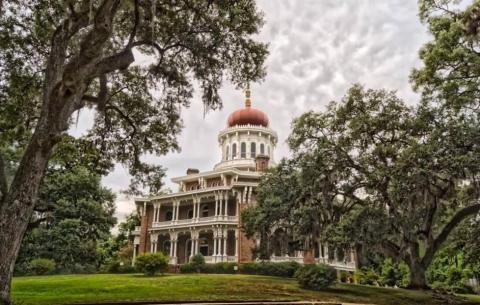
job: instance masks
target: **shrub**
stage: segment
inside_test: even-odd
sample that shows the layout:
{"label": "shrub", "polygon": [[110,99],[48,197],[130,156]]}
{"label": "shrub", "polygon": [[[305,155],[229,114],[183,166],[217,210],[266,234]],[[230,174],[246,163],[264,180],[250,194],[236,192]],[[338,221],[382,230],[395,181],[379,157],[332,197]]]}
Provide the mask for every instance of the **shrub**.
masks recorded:
{"label": "shrub", "polygon": [[407,287],[409,283],[409,269],[407,265],[403,262],[399,263],[395,263],[391,258],[386,258],[383,262],[380,273],[379,283],[383,286],[387,286],[394,287],[392,286],[403,287]]}
{"label": "shrub", "polygon": [[300,268],[300,264],[293,262],[283,262],[279,263],[267,262],[262,262],[258,263],[248,263],[240,265],[240,272],[242,273],[249,274],[264,275],[284,277],[293,277],[296,271]]}
{"label": "shrub", "polygon": [[193,265],[192,261],[191,263],[185,264],[180,267],[180,272],[183,273],[192,273],[197,272],[213,274],[231,274],[236,273],[235,269],[236,263],[218,262],[220,263],[210,264],[205,264],[198,266]]}
{"label": "shrub", "polygon": [[197,272],[201,272],[201,270],[205,265],[205,260],[203,255],[199,253],[194,255],[193,255],[190,259],[189,263],[193,269],[193,270]]}
{"label": "shrub", "polygon": [[362,268],[356,271],[354,275],[358,284],[367,285],[379,286],[380,284],[380,275],[373,270],[373,269],[365,267],[362,267]]}
{"label": "shrub", "polygon": [[193,273],[198,271],[193,267],[194,266],[190,263],[186,263],[188,264],[184,264],[180,266],[179,271],[182,273]]}
{"label": "shrub", "polygon": [[295,276],[300,286],[307,289],[320,290],[328,287],[334,283],[336,278],[336,270],[332,267],[322,264],[317,265],[308,265],[304,266],[297,270]]}
{"label": "shrub", "polygon": [[135,265],[136,269],[145,274],[151,276],[155,275],[155,273],[159,272],[162,274],[167,270],[168,266],[169,258],[161,253],[146,253],[148,254],[143,254],[137,257],[135,261]]}
{"label": "shrub", "polygon": [[222,262],[218,263],[212,264],[207,264],[203,266],[202,272],[206,273],[219,274],[231,274],[236,273],[235,269],[236,263],[233,263]]}
{"label": "shrub", "polygon": [[42,258],[38,258],[40,259],[34,259],[30,262],[29,267],[30,270],[36,275],[44,275],[50,273],[52,273],[55,269],[56,265],[54,260]]}

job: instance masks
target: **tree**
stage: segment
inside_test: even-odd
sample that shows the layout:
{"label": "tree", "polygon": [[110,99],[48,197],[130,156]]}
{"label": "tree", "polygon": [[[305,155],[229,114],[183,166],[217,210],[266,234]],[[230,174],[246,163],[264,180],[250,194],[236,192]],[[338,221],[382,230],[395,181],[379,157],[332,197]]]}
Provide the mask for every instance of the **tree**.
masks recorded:
{"label": "tree", "polygon": [[[252,38],[262,24],[262,18],[252,0],[234,1],[206,1],[186,0],[171,2],[127,0],[33,1],[20,0],[2,3],[0,19],[0,124],[0,255],[0,304],[10,304],[11,275],[21,242],[37,200],[39,188],[53,148],[60,142],[74,119],[73,114],[88,108],[97,110],[95,123],[85,141],[102,151],[97,161],[118,161],[128,166],[137,186],[150,185],[153,192],[161,186],[162,168],[146,164],[141,158],[143,153],[163,154],[172,149],[177,149],[176,136],[180,129],[179,109],[189,103],[195,81],[203,91],[202,99],[207,110],[222,106],[218,90],[226,77],[238,86],[264,77],[263,63],[267,53],[265,44],[255,42]],[[10,146],[21,152],[21,158],[10,182],[4,173],[11,165],[5,162],[4,152]],[[134,64],[136,59],[151,59],[149,66]]]}
{"label": "tree", "polygon": [[463,10],[457,5],[457,1],[449,0],[420,0],[420,16],[422,21],[428,24],[430,34],[433,36],[433,40],[424,45],[420,51],[420,58],[423,63],[423,67],[412,71],[411,79],[415,89],[422,93],[422,99],[436,100],[446,107],[460,111],[471,110],[478,111],[480,104],[480,25],[480,2],[475,0]]}
{"label": "tree", "polygon": [[67,167],[59,162],[55,157],[49,168],[46,176],[40,188],[39,198],[36,204],[35,211],[29,224],[29,228],[23,241],[17,263],[20,268],[34,258],[47,258],[55,260],[57,268],[69,271],[75,271],[77,266],[95,268],[99,263],[99,255],[97,249],[98,242],[109,237],[111,229],[117,221],[113,215],[115,211],[114,194],[109,190],[101,186],[100,176],[81,165],[77,165],[73,167]]}
{"label": "tree", "polygon": [[[293,183],[295,197],[288,220],[297,233],[293,236],[311,247],[313,242],[319,239],[340,246],[354,246],[358,244],[375,248],[398,261],[404,261],[410,268],[410,287],[415,288],[426,288],[425,272],[435,255],[453,230],[466,219],[480,212],[479,194],[480,128],[475,115],[457,114],[424,102],[416,108],[408,107],[391,92],[380,90],[367,90],[357,85],[350,89],[342,101],[330,104],[326,111],[320,113],[308,112],[293,121],[293,129],[288,142],[294,153],[291,161],[295,163],[298,182]],[[266,213],[264,207],[270,202],[285,200],[273,190],[267,200],[260,197],[258,216]]]}

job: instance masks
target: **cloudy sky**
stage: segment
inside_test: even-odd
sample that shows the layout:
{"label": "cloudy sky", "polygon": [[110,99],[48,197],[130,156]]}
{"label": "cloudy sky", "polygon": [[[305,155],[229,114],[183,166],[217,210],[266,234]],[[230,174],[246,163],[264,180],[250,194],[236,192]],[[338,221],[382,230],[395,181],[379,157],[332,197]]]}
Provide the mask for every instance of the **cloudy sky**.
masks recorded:
{"label": "cloudy sky", "polygon": [[[291,120],[307,110],[321,110],[329,101],[339,100],[353,83],[360,83],[370,88],[385,88],[394,90],[409,103],[415,103],[419,98],[412,92],[408,79],[411,68],[420,65],[417,54],[420,47],[429,39],[425,26],[419,22],[417,4],[414,0],[258,0],[258,6],[264,12],[266,23],[258,39],[269,43],[270,55],[267,62],[267,75],[264,82],[252,85],[252,105],[266,112],[270,119],[271,127],[279,133],[279,144],[275,152],[275,160],[290,155],[285,140],[289,133]],[[166,186],[175,191],[177,187],[170,182],[171,177],[183,175],[188,167],[198,168],[202,171],[212,169],[213,165],[221,159],[217,141],[217,133],[225,127],[228,114],[243,106],[243,93],[226,83],[221,93],[225,104],[221,111],[210,112],[203,116],[203,106],[197,96],[190,108],[183,111],[184,129],[179,141],[183,151],[157,158],[153,161],[168,168]],[[125,169],[119,165],[114,172],[103,179],[104,184],[115,191],[126,189],[130,179]],[[117,202],[119,219],[134,209],[132,200],[119,195]],[[72,133],[79,133],[91,123],[87,115]]]}

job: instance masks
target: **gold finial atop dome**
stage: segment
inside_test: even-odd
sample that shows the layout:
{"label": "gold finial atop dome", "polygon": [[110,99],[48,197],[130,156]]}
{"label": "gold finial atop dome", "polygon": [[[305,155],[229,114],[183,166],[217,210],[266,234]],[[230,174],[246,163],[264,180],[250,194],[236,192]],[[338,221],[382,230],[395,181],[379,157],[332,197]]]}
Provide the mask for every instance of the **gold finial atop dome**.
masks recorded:
{"label": "gold finial atop dome", "polygon": [[251,103],[250,94],[251,96],[250,86],[248,82],[245,93],[245,106],[247,107],[251,107]]}

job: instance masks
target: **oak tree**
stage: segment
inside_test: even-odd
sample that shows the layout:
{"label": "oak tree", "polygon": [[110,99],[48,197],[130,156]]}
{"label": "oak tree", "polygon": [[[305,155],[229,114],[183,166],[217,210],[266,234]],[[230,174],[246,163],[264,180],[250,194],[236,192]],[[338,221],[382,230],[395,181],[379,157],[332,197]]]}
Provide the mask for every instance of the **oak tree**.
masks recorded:
{"label": "oak tree", "polygon": [[[0,242],[0,304],[10,304],[10,284],[16,256],[37,200],[39,188],[46,169],[52,149],[60,142],[68,129],[82,110],[89,109],[95,112],[95,122],[85,140],[102,153],[96,163],[116,161],[126,165],[138,185],[151,185],[153,191],[159,188],[162,168],[145,163],[141,157],[144,153],[162,154],[177,147],[176,138],[181,126],[180,109],[189,104],[195,83],[203,91],[202,100],[207,110],[222,106],[218,91],[223,81],[228,80],[238,86],[264,77],[263,63],[267,54],[266,45],[255,41],[254,36],[262,24],[262,17],[252,0],[201,1],[197,0],[164,1],[154,0],[102,0],[62,1],[44,0],[38,1],[18,0],[0,3]],[[8,164],[4,155],[12,148],[21,155],[18,164]],[[13,171],[10,180],[7,171]]]}

